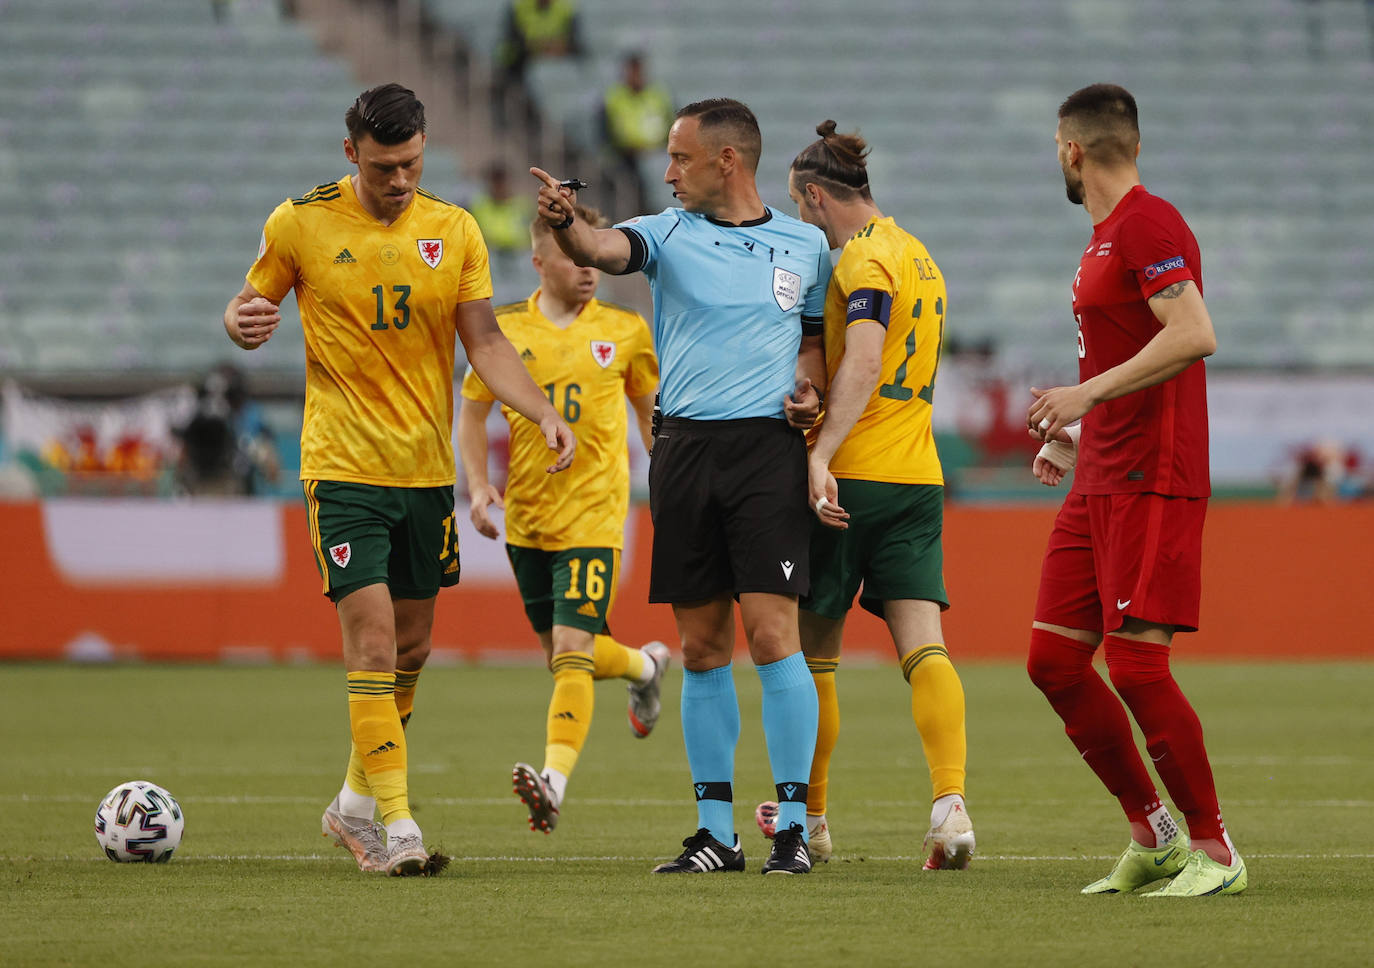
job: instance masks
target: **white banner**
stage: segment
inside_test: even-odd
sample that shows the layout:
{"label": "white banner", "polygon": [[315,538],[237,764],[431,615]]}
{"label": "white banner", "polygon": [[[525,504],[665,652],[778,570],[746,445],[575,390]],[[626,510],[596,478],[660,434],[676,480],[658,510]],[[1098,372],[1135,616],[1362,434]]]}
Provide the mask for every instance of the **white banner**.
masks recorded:
{"label": "white banner", "polygon": [[1298,453],[1309,446],[1329,442],[1353,454],[1361,470],[1367,473],[1374,456],[1374,376],[1208,373],[1212,479],[1218,483],[1239,483],[1274,480],[1287,476],[1295,466]]}
{"label": "white banner", "polygon": [[[191,502],[103,499],[56,499],[43,502],[42,511],[48,555],[60,573],[71,582],[84,584],[191,585],[211,582],[272,585],[281,581],[285,565],[280,504],[246,499],[201,499]],[[303,532],[297,540],[310,540]]]}
{"label": "white banner", "polygon": [[97,402],[74,402],[30,393],[11,381],[6,381],[0,394],[3,404],[3,436],[8,450],[15,455],[29,455],[65,472],[110,473],[140,475],[153,473],[174,459],[179,446],[174,431],[188,420],[195,409],[196,393],[189,385],[123,399]]}
{"label": "white banner", "polygon": [[[1211,473],[1214,482],[1224,485],[1251,485],[1275,482],[1292,474],[1301,451],[1322,444],[1347,453],[1361,472],[1368,474],[1374,461],[1374,375],[1217,371],[1208,372]],[[942,359],[934,396],[933,424],[937,433],[958,434],[975,447],[982,462],[996,465],[1036,447],[1026,443],[1025,414],[1031,403],[1030,386],[1048,387],[1077,377],[1063,373],[1033,372],[1001,363],[992,356],[969,354]]]}

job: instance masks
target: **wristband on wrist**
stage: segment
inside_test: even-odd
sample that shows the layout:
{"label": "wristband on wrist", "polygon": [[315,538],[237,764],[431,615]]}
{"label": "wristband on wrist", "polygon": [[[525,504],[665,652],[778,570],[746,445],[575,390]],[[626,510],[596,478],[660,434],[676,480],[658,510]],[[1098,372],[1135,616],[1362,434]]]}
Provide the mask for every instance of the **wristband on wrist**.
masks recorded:
{"label": "wristband on wrist", "polygon": [[574,222],[574,214],[568,214],[564,221],[550,226],[552,230],[564,230],[572,226]]}
{"label": "wristband on wrist", "polygon": [[1075,467],[1078,453],[1078,444],[1081,434],[1081,423],[1063,428],[1072,440],[1069,444],[1056,440],[1047,441],[1038,452],[1037,457],[1047,460],[1063,473],[1067,473]]}

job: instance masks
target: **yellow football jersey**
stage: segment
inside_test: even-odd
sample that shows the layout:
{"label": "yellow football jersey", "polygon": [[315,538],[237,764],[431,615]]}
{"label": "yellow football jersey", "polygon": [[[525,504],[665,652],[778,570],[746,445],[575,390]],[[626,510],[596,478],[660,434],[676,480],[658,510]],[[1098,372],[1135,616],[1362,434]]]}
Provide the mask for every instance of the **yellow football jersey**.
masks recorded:
{"label": "yellow football jersey", "polygon": [[251,286],[276,303],[295,290],[304,332],[307,364],[305,411],[301,442],[301,478],[406,487],[453,485],[456,471],[451,436],[453,417],[453,375],[458,303],[487,298],[492,294],[487,250],[474,219],[463,209],[419,189],[407,210],[390,226],[381,225],[359,203],[348,176],[280,204],[266,222],[257,259],[246,277]]}
{"label": "yellow football jersey", "polygon": [[[923,244],[887,218],[874,218],[845,243],[829,284],[825,309],[824,338],[827,371],[832,382],[844,355],[846,331],[850,323],[876,319],[884,302],[889,312],[878,383],[863,413],[833,457],[830,468],[835,477],[897,483],[944,484],[931,426],[931,409],[948,298],[943,277]],[[813,443],[820,424],[809,435]]]}
{"label": "yellow football jersey", "polygon": [[[510,457],[505,499],[506,540],[510,544],[553,551],[576,547],[621,547],[629,497],[628,422],[626,397],[640,397],[654,392],[658,382],[658,366],[648,325],[636,312],[592,299],[565,330],[554,325],[537,308],[538,291],[524,302],[497,307],[497,319],[533,377],[577,436],[577,456],[569,470],[550,476],[545,469],[554,460],[537,425],[503,404],[502,412],[510,424]],[[495,399],[470,366],[462,384],[463,397],[478,401]]]}

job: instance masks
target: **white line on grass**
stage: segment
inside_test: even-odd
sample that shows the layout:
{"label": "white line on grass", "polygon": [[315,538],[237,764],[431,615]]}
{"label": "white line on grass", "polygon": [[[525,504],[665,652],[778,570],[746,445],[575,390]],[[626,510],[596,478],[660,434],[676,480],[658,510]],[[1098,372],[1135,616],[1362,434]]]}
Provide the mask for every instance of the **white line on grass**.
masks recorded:
{"label": "white line on grass", "polygon": [[[1374,807],[1374,799],[1331,799],[1309,800],[1287,799],[1225,799],[1224,807],[1267,808],[1293,808],[1368,809]],[[248,805],[265,804],[319,804],[325,802],[318,796],[280,795],[249,795],[178,796],[178,800],[187,804]],[[680,807],[684,799],[640,798],[578,798],[577,805],[589,807]],[[511,797],[438,797],[412,796],[412,801],[422,805],[469,807],[510,805]],[[83,794],[59,794],[45,795],[0,793],[0,802],[13,802],[43,804],[54,803],[99,803],[98,798]],[[1059,807],[1076,805],[1082,801],[1066,799],[1036,799],[992,798],[981,802],[1022,807]],[[850,800],[852,808],[911,809],[917,805],[916,801],[900,800]]]}
{"label": "white line on grass", "polygon": [[[453,863],[528,863],[532,864],[634,862],[652,863],[663,858],[656,856],[603,855],[599,856],[469,856],[452,856]],[[196,863],[266,862],[307,863],[348,860],[347,854],[281,854],[271,855],[249,854],[179,854],[174,858],[177,864]],[[1048,862],[1081,861],[1104,862],[1116,859],[1116,855],[978,855],[975,860],[980,864],[991,862]],[[1361,853],[1311,854],[1271,853],[1246,853],[1247,860],[1374,860],[1374,854]],[[107,862],[105,857],[97,854],[92,856],[0,856],[0,863],[46,862],[61,861]],[[859,855],[852,858],[836,857],[836,861],[859,860],[866,862],[924,862],[924,856],[892,855]]]}

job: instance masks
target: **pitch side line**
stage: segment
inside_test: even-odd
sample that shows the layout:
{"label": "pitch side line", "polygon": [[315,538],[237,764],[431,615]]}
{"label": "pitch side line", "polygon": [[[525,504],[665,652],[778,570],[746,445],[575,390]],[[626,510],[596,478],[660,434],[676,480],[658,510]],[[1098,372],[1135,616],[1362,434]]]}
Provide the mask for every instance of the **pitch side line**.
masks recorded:
{"label": "pitch side line", "polygon": [[[1369,809],[1374,807],[1374,800],[1364,799],[1277,800],[1227,799],[1221,803],[1225,808],[1298,808]],[[251,805],[274,804],[318,804],[325,802],[318,796],[254,795],[178,796],[183,804]],[[577,797],[578,807],[680,807],[685,799],[642,798],[626,799]],[[34,803],[39,804],[90,803],[93,807],[99,804],[98,798],[83,794],[61,794],[45,795],[0,793],[0,802]],[[485,806],[505,806],[512,803],[512,797],[428,797],[412,795],[412,800],[423,805],[468,807]],[[1082,800],[1054,799],[991,798],[980,801],[986,810],[988,805],[1024,807],[1059,807],[1080,805]],[[857,800],[848,802],[848,808],[911,809],[918,802],[913,800]]]}
{"label": "pitch side line", "polygon": [[[628,862],[648,864],[663,860],[661,856],[602,855],[543,857],[488,855],[455,856],[451,859],[456,863],[526,863],[531,864]],[[190,863],[264,862],[307,863],[349,861],[346,853],[284,855],[222,854],[188,854],[178,853],[174,860],[178,866]],[[974,859],[980,864],[991,862],[1049,862],[1082,861],[1105,862],[1115,860],[1117,855],[979,855]],[[1308,854],[1246,853],[1246,860],[1372,860],[1374,853]],[[0,856],[0,863],[71,861],[98,863],[110,863],[104,856],[95,854],[78,856],[64,855],[43,857],[33,856]],[[887,862],[922,863],[925,855],[860,855],[863,862]],[[845,863],[844,856],[836,856],[831,862]]]}

